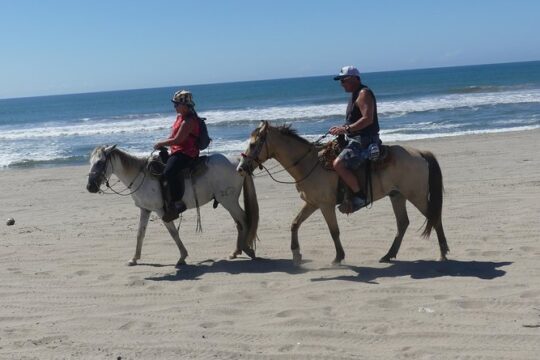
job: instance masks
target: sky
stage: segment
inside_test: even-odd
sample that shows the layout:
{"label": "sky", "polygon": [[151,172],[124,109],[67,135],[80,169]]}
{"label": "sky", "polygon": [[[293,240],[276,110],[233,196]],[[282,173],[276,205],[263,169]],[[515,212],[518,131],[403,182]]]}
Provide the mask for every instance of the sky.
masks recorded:
{"label": "sky", "polygon": [[418,0],[274,0],[270,1],[246,0],[154,0],[150,1],[102,0],[83,1],[77,0],[0,1],[0,98],[6,98],[256,80],[335,74],[344,65],[356,65],[361,72],[368,72],[509,62],[540,60],[540,0],[458,0],[444,1]]}

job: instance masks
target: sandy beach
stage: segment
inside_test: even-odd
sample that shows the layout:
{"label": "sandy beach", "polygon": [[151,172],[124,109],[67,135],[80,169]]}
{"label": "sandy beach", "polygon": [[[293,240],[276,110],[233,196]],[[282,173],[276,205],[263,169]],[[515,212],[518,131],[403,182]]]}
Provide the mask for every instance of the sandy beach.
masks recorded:
{"label": "sandy beach", "polygon": [[[256,262],[243,256],[235,260],[227,260],[236,242],[236,227],[222,206],[214,210],[209,204],[201,209],[203,233],[196,233],[195,210],[184,214],[180,234],[189,252],[188,264],[177,272],[174,266],[180,254],[160,220],[153,214],[148,228],[139,266],[127,267],[127,261],[134,255],[139,212],[129,197],[89,194],[86,189],[88,166],[0,171],[0,359],[538,359],[540,354],[540,159],[536,144],[540,138],[540,130],[530,131],[454,137],[406,142],[411,146],[433,151],[441,164],[446,190],[443,211],[443,220],[450,250],[448,262],[436,262],[439,252],[435,235],[427,241],[420,236],[424,218],[409,204],[410,225],[397,260],[388,265],[377,262],[389,249],[397,229],[389,199],[385,198],[351,216],[338,216],[346,257],[342,266],[330,266],[335,250],[321,213],[315,213],[300,229],[300,244],[305,262],[300,268],[292,265],[290,249],[290,224],[302,203],[293,185],[281,185],[262,175],[255,179],[260,209],[259,239],[256,254],[264,259]],[[5,220],[13,216],[16,225],[7,226]]]}

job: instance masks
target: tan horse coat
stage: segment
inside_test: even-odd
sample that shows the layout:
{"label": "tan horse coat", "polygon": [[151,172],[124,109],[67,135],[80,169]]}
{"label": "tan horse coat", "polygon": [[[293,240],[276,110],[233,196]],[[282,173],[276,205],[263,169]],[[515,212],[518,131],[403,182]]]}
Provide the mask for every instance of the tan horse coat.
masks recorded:
{"label": "tan horse coat", "polygon": [[[315,210],[320,209],[326,221],[336,249],[335,263],[339,263],[346,257],[341,243],[335,208],[337,203],[338,174],[331,170],[327,170],[320,164],[315,146],[299,136],[287,126],[273,127],[264,120],[251,136],[250,144],[237,170],[242,173],[251,172],[253,168],[270,158],[276,159],[296,181],[296,187],[305,204],[292,222],[291,231],[291,249],[295,263],[301,263],[301,256],[298,238],[298,228]],[[441,171],[437,161],[432,153],[395,145],[390,147],[392,161],[380,171],[375,171],[372,176],[373,201],[390,196],[396,219],[398,231],[391,247],[387,254],[380,259],[385,263],[396,257],[409,222],[405,204],[408,199],[428,219],[423,235],[429,236],[432,228],[436,229],[439,242],[441,260],[445,260],[448,249],[441,220],[443,188]]]}

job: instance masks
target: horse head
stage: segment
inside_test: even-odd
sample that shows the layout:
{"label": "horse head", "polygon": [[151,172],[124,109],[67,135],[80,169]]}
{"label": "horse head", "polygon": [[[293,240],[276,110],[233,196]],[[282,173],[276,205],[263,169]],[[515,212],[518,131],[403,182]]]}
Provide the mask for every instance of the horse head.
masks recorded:
{"label": "horse head", "polygon": [[110,160],[110,156],[112,152],[116,147],[116,145],[108,146],[100,146],[94,149],[90,157],[90,161],[91,167],[90,171],[88,175],[88,182],[86,187],[89,192],[94,193],[99,192],[102,183],[108,181],[108,179],[112,173],[112,166]]}
{"label": "horse head", "polygon": [[245,152],[241,154],[242,157],[238,166],[237,170],[241,175],[252,174],[254,168],[258,166],[262,169],[262,164],[270,157],[269,154],[267,140],[268,131],[270,126],[267,121],[261,121],[260,125],[251,133],[249,145]]}

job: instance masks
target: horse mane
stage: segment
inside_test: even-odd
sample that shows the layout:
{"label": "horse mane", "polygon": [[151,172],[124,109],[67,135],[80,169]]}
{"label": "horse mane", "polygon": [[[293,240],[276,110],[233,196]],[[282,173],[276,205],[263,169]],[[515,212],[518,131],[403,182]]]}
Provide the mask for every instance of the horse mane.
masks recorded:
{"label": "horse mane", "polygon": [[276,130],[283,135],[294,138],[295,139],[307,145],[313,145],[311,142],[304,138],[299,135],[298,134],[296,129],[291,128],[292,124],[285,124],[287,125],[283,125],[276,127]]}
{"label": "horse mane", "polygon": [[122,164],[125,169],[136,169],[138,170],[145,166],[147,162],[147,158],[143,157],[137,157],[117,148],[115,148],[112,153],[112,155],[116,155],[119,157]]}
{"label": "horse mane", "polygon": [[[111,151],[111,156],[115,156],[119,158],[122,165],[126,171],[139,170],[145,166],[148,158],[134,156],[122,150],[116,148]],[[102,146],[95,149],[92,153],[91,158],[97,154],[101,150],[105,150],[107,146]]]}

